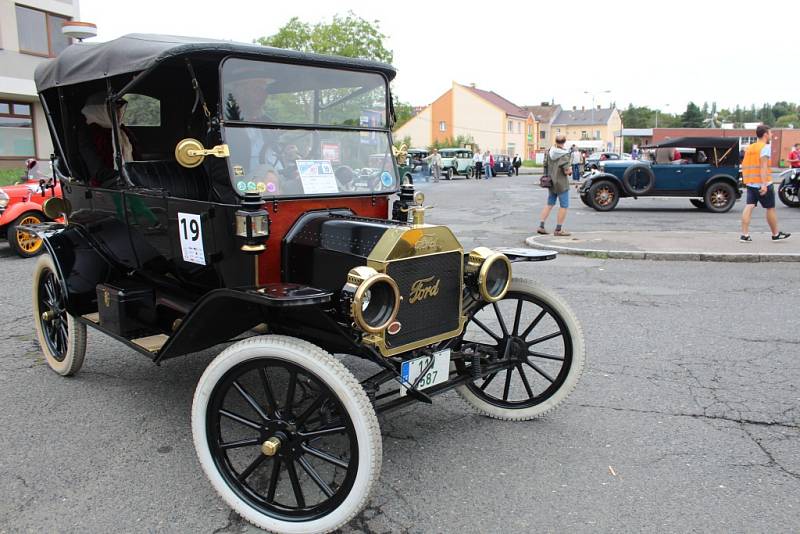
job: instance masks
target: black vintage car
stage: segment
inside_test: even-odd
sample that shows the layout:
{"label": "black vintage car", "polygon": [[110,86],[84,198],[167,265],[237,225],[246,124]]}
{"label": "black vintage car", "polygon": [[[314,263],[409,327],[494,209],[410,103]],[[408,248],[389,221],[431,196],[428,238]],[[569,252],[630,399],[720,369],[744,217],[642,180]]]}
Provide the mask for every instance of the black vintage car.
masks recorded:
{"label": "black vintage car", "polygon": [[504,155],[495,155],[494,158],[493,175],[496,176],[499,174],[505,174],[509,177],[513,175],[513,168],[511,162],[511,157]]}
{"label": "black vintage car", "polygon": [[[431,403],[434,395],[454,389],[481,413],[505,420],[528,420],[552,410],[574,389],[585,363],[584,339],[578,322],[562,300],[536,282],[512,276],[512,262],[552,259],[553,253],[479,247],[466,252],[448,227],[424,223],[423,197],[409,184],[400,185],[390,137],[393,118],[389,85],[396,71],[386,64],[219,41],[150,35],[129,35],[103,44],[74,44],[37,69],[35,79],[57,153],[54,167],[65,198],[48,200],[47,212],[65,221],[25,227],[44,239],[46,250],[33,271],[33,319],[40,346],[51,369],[64,377],[78,372],[85,358],[87,326],[109,336],[158,364],[220,344],[226,346],[207,367],[196,388],[191,415],[194,443],[201,467],[222,499],[249,522],[272,531],[327,532],[345,524],[366,505],[380,472],[382,453],[378,414],[415,402]],[[349,354],[374,363],[375,373],[359,380],[334,354]],[[123,126],[121,109],[136,102],[150,118],[145,126]]]}

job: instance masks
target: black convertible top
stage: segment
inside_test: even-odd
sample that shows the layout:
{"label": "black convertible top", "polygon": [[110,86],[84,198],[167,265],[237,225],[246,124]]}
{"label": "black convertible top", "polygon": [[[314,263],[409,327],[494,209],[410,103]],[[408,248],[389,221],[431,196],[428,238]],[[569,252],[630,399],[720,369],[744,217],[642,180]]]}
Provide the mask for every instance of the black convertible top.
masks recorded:
{"label": "black convertible top", "polygon": [[117,39],[99,44],[77,43],[68,47],[56,58],[39,65],[35,72],[35,80],[38,91],[42,92],[55,87],[76,84],[150,69],[168,60],[185,56],[222,57],[233,55],[258,59],[294,62],[300,61],[324,66],[376,71],[381,72],[390,80],[395,77],[396,71],[392,66],[381,62],[300,52],[257,45],[210,39],[149,34],[128,34]]}
{"label": "black convertible top", "polygon": [[739,137],[681,137],[666,140],[662,142],[640,147],[643,148],[715,148],[726,150],[732,147],[738,147],[739,141]]}

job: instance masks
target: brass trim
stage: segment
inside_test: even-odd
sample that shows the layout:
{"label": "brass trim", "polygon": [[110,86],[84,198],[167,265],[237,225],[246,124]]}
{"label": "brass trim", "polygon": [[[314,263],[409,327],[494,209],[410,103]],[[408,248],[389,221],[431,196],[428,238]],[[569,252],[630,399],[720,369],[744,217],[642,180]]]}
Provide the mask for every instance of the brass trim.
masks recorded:
{"label": "brass trim", "polygon": [[243,244],[240,248],[241,251],[247,253],[260,253],[266,250],[266,244],[258,244],[254,245],[248,244]]}
{"label": "brass trim", "polygon": [[42,210],[49,219],[56,219],[65,216],[69,216],[72,211],[71,203],[68,199],[61,197],[50,197],[43,202],[42,206]]}
{"label": "brass trim", "polygon": [[[495,252],[482,263],[478,275],[478,286],[481,297],[488,302],[496,302],[504,298],[509,288],[512,277],[512,266],[510,261],[503,253]],[[498,261],[503,261],[507,265],[508,271],[508,276],[505,284],[499,295],[495,296],[491,296],[488,291],[486,279],[491,266]]]}
{"label": "brass trim", "polygon": [[[394,262],[456,252],[463,258],[463,248],[448,226],[422,225],[420,226],[404,226],[387,230],[378,242],[367,259],[367,265],[380,273],[387,273],[388,265]],[[451,331],[403,345],[389,348],[387,344],[385,331],[364,336],[363,341],[377,348],[384,357],[388,357],[450,339],[461,334],[467,319],[463,314],[463,291],[459,291],[458,298],[459,327]],[[464,264],[460,261],[459,276],[459,287],[463,290],[464,276]]]}
{"label": "brass trim", "polygon": [[278,437],[274,436],[267,440],[262,443],[261,448],[261,452],[266,456],[273,456],[277,453],[281,445],[281,441]]}
{"label": "brass trim", "polygon": [[[377,334],[381,333],[395,320],[398,313],[401,300],[399,289],[395,280],[385,273],[380,273],[369,267],[356,267],[349,272],[347,278],[347,284],[356,287],[351,305],[350,314],[357,326],[365,332],[372,334]],[[364,295],[371,287],[380,282],[388,283],[394,295],[394,304],[392,312],[390,316],[385,322],[378,326],[372,326],[367,323],[363,315],[363,301]]]}
{"label": "brass trim", "polygon": [[[503,254],[495,251],[487,247],[477,247],[469,252],[466,269],[468,274],[475,274],[479,292],[481,297],[488,302],[496,302],[502,299],[507,292],[511,282],[512,277],[512,268],[510,260]],[[507,265],[509,275],[505,285],[499,296],[494,297],[489,294],[486,285],[486,277],[490,268],[497,261],[505,261]]]}
{"label": "brass trim", "polygon": [[205,149],[201,142],[196,139],[190,138],[186,138],[178,142],[175,149],[175,158],[179,164],[187,168],[193,168],[198,166],[202,163],[206,156],[213,156],[221,158],[230,156],[229,146],[226,144],[217,145],[210,149]]}

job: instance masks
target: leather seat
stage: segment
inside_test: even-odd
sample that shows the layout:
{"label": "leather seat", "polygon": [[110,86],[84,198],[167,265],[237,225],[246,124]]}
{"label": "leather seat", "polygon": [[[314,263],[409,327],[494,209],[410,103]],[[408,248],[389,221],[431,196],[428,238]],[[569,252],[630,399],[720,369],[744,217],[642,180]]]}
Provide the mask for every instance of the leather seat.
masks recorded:
{"label": "leather seat", "polygon": [[188,169],[180,165],[175,160],[157,160],[155,161],[132,161],[124,164],[125,168],[130,179],[135,186],[150,189],[162,190],[172,197],[208,201],[208,182],[202,167]]}

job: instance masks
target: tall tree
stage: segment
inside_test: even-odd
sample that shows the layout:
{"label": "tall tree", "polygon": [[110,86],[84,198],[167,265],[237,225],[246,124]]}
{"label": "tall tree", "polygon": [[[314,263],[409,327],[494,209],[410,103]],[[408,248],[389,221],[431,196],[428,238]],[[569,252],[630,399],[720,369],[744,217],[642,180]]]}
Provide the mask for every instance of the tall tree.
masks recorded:
{"label": "tall tree", "polygon": [[309,52],[375,60],[391,63],[394,53],[383,44],[386,37],[380,30],[380,21],[368,21],[348,11],[346,15],[335,15],[329,23],[321,22],[314,24],[303,22],[296,16],[291,19],[273,35],[259,38],[255,41],[263,45]]}
{"label": "tall tree", "polygon": [[683,127],[693,127],[698,128],[703,126],[704,115],[703,114],[698,106],[692,102],[689,102],[685,111],[681,117]]}

